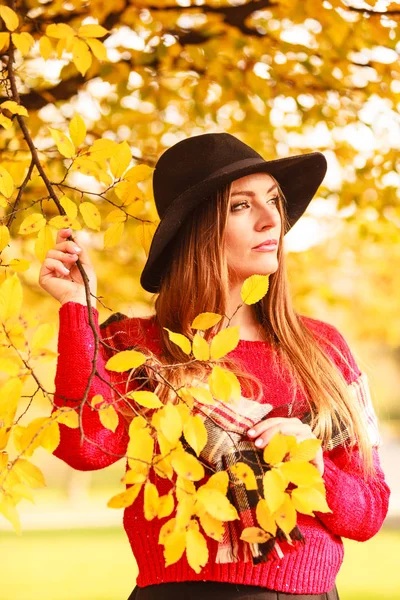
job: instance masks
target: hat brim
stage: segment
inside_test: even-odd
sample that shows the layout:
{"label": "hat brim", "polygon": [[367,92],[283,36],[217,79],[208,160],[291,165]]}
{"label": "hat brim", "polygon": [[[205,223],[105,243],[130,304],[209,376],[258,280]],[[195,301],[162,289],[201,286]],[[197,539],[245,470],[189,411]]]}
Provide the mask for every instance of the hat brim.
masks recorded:
{"label": "hat brim", "polygon": [[251,158],[242,160],[216,171],[201,183],[186,190],[174,200],[159,223],[152,240],[147,260],[140,278],[140,283],[145,290],[154,293],[158,292],[161,277],[164,271],[168,258],[166,250],[185,220],[192,210],[220,187],[239,178],[258,172],[267,172],[276,178],[287,201],[287,210],[289,226],[288,232],[305,211],[323,180],[327,169],[327,162],[325,156],[318,151],[306,154],[292,156],[266,161],[261,158]]}

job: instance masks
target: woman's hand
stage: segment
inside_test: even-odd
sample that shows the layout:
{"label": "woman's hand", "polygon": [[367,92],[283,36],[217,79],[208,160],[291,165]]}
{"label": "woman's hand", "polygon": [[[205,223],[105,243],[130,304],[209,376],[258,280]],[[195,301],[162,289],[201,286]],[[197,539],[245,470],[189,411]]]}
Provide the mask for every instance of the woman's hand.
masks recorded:
{"label": "woman's hand", "polygon": [[76,264],[78,257],[89,279],[90,290],[93,298],[91,302],[92,306],[96,307],[97,278],[88,253],[81,245],[77,245],[74,241],[65,239],[72,235],[72,229],[60,229],[57,233],[55,248],[48,251],[41,268],[39,275],[39,285],[62,304],[72,301],[87,305],[84,283],[80,272]]}
{"label": "woman's hand", "polygon": [[[264,448],[275,434],[279,432],[285,435],[290,435],[295,436],[298,442],[311,438],[316,438],[309,425],[303,423],[297,418],[292,418],[277,417],[264,419],[255,425],[247,432],[250,438],[254,440],[255,445],[259,448]],[[322,476],[324,472],[323,452],[321,447],[320,447],[314,460],[310,461],[316,466]]]}

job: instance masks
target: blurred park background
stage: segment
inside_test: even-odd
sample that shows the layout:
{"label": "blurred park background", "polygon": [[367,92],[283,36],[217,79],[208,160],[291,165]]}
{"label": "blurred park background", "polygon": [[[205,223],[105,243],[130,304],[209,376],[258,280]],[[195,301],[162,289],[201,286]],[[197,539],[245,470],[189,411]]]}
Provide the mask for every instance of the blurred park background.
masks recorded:
{"label": "blurred park background", "polygon": [[[141,0],[45,2],[33,0],[12,4],[20,19],[20,30],[29,33],[35,43],[15,50],[16,79],[22,104],[29,112],[26,122],[41,161],[59,197],[66,193],[73,202],[90,201],[97,206],[102,218],[101,228],[84,225],[76,238],[89,249],[98,277],[100,323],[116,310],[130,316],[144,316],[153,313],[152,297],[140,287],[139,277],[157,220],[150,179],[140,183],[129,199],[107,189],[107,180],[93,168],[69,169],[70,161],[57,152],[47,127],[68,131],[68,122],[77,113],[84,119],[87,146],[102,138],[128,143],[134,163],[153,166],[159,155],[172,144],[188,136],[213,131],[228,131],[252,146],[267,159],[319,150],[328,160],[327,176],[305,215],[285,237],[290,282],[296,311],[334,324],[346,338],[362,370],[368,375],[382,436],[381,459],[392,493],[388,517],[379,535],[362,544],[345,540],[346,556],[338,583],[341,600],[398,600],[400,596],[400,484],[398,474],[400,439],[400,42],[399,29],[400,5],[391,1],[291,0]],[[122,525],[122,511],[106,508],[107,500],[121,489],[123,461],[99,472],[76,472],[40,447],[32,459],[43,471],[48,487],[35,491],[35,505],[24,500],[18,505],[23,533],[18,537],[0,513],[0,600],[123,600],[135,586],[136,568]],[[37,232],[21,236],[18,228],[29,213],[41,211],[48,220],[59,212],[35,166],[28,181],[23,182],[32,159],[17,123],[7,124],[8,112],[3,110],[0,133],[1,165],[11,173],[17,186],[13,198],[0,194],[0,219],[10,227],[11,241],[1,254],[1,281],[10,273],[9,261],[16,256],[31,262],[28,269],[18,269],[24,292],[24,308],[30,319],[58,324],[59,305],[38,286],[40,263],[35,252]],[[66,44],[67,32],[44,36],[51,23],[64,24],[75,31],[83,24],[100,23],[108,31],[100,39],[87,41],[85,64]],[[34,368],[36,376],[46,390],[54,391],[55,358]],[[21,423],[49,412],[49,403],[39,391]],[[105,230],[117,222],[106,218],[110,211],[124,206],[123,227],[105,244]],[[10,99],[10,87],[4,79],[0,83],[0,103]],[[26,381],[27,398],[35,392],[36,382]],[[4,70],[10,55],[2,47],[1,54]],[[56,336],[48,347],[57,352]]]}

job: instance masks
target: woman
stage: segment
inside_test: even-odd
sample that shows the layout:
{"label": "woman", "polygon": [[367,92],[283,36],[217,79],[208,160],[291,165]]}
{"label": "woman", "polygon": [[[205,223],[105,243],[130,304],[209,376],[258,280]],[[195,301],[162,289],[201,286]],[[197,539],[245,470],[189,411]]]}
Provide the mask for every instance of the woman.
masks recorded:
{"label": "woman", "polygon": [[[173,398],[176,387],[207,375],[206,365],[198,360],[185,365],[189,357],[170,340],[166,328],[194,339],[190,324],[200,312],[214,312],[224,316],[218,324],[203,334],[207,341],[225,326],[240,325],[240,341],[222,361],[240,377],[243,395],[255,406],[272,405],[275,415],[260,420],[244,435],[254,448],[263,449],[277,431],[296,436],[297,440],[319,437],[323,444],[313,462],[323,476],[330,513],[298,514],[298,526],[306,541],[278,558],[258,561],[248,555],[244,541],[238,554],[224,553],[216,539],[207,538],[209,560],[199,574],[190,567],[184,553],[178,561],[166,567],[162,547],[158,542],[160,529],[167,518],[146,520],[143,515],[143,493],[124,512],[124,525],[140,571],[130,600],[170,598],[232,598],[337,600],[335,579],[343,559],[342,536],[361,541],[368,540],[379,531],[387,512],[389,493],[378,458],[379,437],[365,374],[361,372],[343,336],[333,325],[295,313],[291,302],[286,274],[283,237],[305,211],[327,172],[325,157],[319,152],[267,161],[247,145],[228,133],[213,133],[190,137],[169,148],[158,160],[153,177],[154,196],[160,219],[140,281],[146,291],[158,293],[155,303],[156,314],[148,318],[130,318],[115,312],[99,328],[96,304],[96,277],[87,251],[70,240],[71,230],[59,230],[55,249],[48,252],[40,273],[40,285],[61,303],[55,406],[79,406],[91,373],[94,346],[82,278],[75,264],[78,255],[89,278],[93,300],[92,319],[102,342],[96,364],[98,375],[90,380],[89,401],[96,393],[113,402],[139,382],[105,369],[105,362],[116,352],[137,347],[150,357],[138,374],[164,403]],[[126,455],[131,411],[119,402],[119,423],[114,433],[101,425],[97,412],[85,403],[81,416],[86,439],[80,445],[80,431],[61,425],[61,441],[54,454],[78,470],[100,469]],[[270,275],[269,292],[255,305],[242,304],[240,293],[244,280],[253,274]],[[174,484],[150,470],[150,479],[156,483],[160,495],[166,495]],[[162,378],[150,379],[154,366],[163,367]]]}

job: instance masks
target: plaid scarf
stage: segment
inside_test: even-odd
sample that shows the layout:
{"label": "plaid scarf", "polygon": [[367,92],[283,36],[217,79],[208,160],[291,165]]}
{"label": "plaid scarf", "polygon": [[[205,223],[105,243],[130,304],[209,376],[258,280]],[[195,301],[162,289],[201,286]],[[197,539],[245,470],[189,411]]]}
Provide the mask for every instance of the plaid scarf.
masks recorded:
{"label": "plaid scarf", "polygon": [[[262,404],[242,397],[234,404],[219,402],[215,405],[206,405],[195,402],[192,414],[198,414],[204,422],[208,436],[207,442],[199,457],[205,465],[211,467],[210,472],[225,470],[239,461],[246,463],[253,469],[259,490],[247,490],[243,482],[233,474],[229,475],[232,484],[228,492],[228,498],[237,510],[240,520],[225,522],[223,539],[218,543],[216,563],[225,563],[241,561],[246,562],[252,560],[254,565],[275,558],[282,558],[285,553],[295,550],[299,544],[305,544],[305,539],[297,526],[289,533],[292,543],[288,543],[286,536],[278,526],[276,536],[263,543],[247,543],[240,540],[241,531],[248,527],[258,527],[255,510],[260,497],[263,497],[263,476],[270,467],[263,461],[263,449],[258,449],[247,435],[247,430],[263,419],[279,416],[286,417],[298,416],[303,423],[310,423],[311,414],[308,406],[296,404],[296,415],[293,403],[274,408],[269,404]],[[355,398],[359,402],[367,423],[371,444],[375,446],[380,443],[376,417],[373,409],[366,376],[363,372],[349,387]],[[343,425],[339,429],[334,428],[330,441],[324,446],[324,450],[330,450],[342,444],[349,439],[349,433]],[[200,381],[197,385],[206,385]]]}

